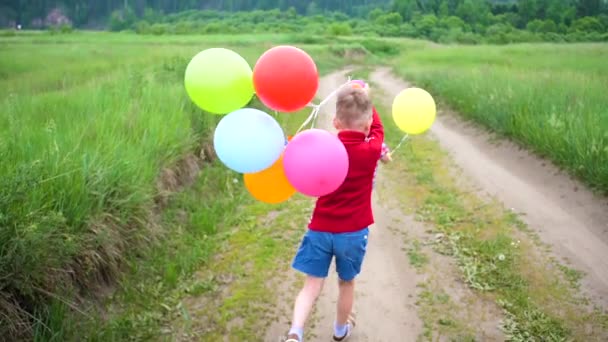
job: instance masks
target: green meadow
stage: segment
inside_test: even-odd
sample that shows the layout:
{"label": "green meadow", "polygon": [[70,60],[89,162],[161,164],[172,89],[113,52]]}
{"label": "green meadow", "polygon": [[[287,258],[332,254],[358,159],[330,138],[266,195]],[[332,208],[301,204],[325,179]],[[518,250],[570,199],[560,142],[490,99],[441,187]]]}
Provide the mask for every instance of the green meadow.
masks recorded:
{"label": "green meadow", "polygon": [[[466,117],[545,156],[598,191],[608,194],[608,44],[522,44],[502,46],[474,46],[444,45],[411,39],[307,36],[293,34],[144,36],[125,33],[81,32],[65,35],[26,32],[0,38],[0,227],[0,335],[41,340],[72,340],[80,329],[97,332],[97,339],[117,338],[158,329],[158,317],[129,316],[129,310],[136,311],[180,286],[180,282],[211,261],[227,229],[238,225],[240,208],[251,201],[237,175],[212,158],[212,132],[220,117],[199,110],[188,98],[183,85],[183,74],[190,58],[203,49],[220,46],[235,50],[252,65],[264,51],[277,44],[293,44],[310,53],[322,75],[346,65],[389,65],[401,76],[430,91],[438,102],[445,103]],[[127,310],[102,320],[98,302],[108,288],[117,292]],[[304,111],[294,114],[274,113],[288,135],[294,133],[308,113]],[[127,276],[132,275],[144,284],[138,295],[131,292],[136,283]],[[80,326],[73,317],[89,317]],[[264,108],[255,98],[250,105]]]}

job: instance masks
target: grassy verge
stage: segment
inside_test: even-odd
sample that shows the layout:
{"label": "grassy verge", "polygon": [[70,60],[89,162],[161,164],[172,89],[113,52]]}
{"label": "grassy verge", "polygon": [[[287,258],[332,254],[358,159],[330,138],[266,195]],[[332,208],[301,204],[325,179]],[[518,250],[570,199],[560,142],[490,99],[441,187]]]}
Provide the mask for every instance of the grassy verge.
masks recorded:
{"label": "grassy verge", "polygon": [[604,91],[608,86],[608,67],[604,60],[608,49],[605,44],[576,44],[566,45],[544,44],[523,44],[503,47],[489,46],[466,47],[462,46],[423,46],[413,49],[404,45],[401,55],[392,62],[399,74],[432,92],[466,117],[476,121],[529,147],[540,155],[548,157],[574,175],[578,176],[594,189],[608,194],[608,100]]}
{"label": "grassy verge", "polygon": [[[565,277],[555,270],[545,254],[541,253],[530,233],[520,229],[523,225],[515,216],[496,203],[483,203],[474,193],[465,191],[457,186],[454,174],[450,173],[451,166],[447,156],[440,148],[438,143],[423,136],[413,138],[395,154],[395,162],[384,170],[389,178],[400,179],[392,191],[404,208],[416,216],[417,220],[427,223],[435,233],[441,233],[442,238],[435,246],[437,251],[454,257],[458,264],[464,281],[472,288],[485,294],[491,294],[504,310],[507,317],[503,325],[506,337],[512,341],[543,340],[547,341],[578,340],[595,340],[608,334],[604,315],[588,308]],[[385,122],[388,143],[395,146],[402,134],[387,115]],[[423,295],[422,301],[433,303],[440,299],[431,294]],[[390,113],[387,109],[380,107],[381,113]]]}
{"label": "grassy verge", "polygon": [[[212,293],[186,296],[183,301],[190,310],[187,315],[183,313],[179,314],[173,323],[179,333],[194,338],[209,340],[221,340],[224,336],[241,340],[262,340],[270,323],[281,319],[277,304],[279,299],[275,290],[285,285],[286,281],[291,279],[286,273],[308,218],[311,202],[302,196],[298,196],[288,202],[279,206],[270,206],[257,203],[249,205],[239,212],[240,221],[224,244],[222,251],[210,266],[198,272],[196,278],[202,279],[217,278],[223,279],[222,284],[214,289]],[[188,317],[196,317],[196,321],[190,321]],[[293,298],[284,298],[291,304]]]}
{"label": "grassy verge", "polygon": [[[152,253],[152,258],[163,259],[150,251],[153,245],[168,243],[169,223],[159,221],[160,197],[172,184],[162,184],[161,169],[180,163],[187,154],[199,155],[219,117],[204,113],[192,105],[183,88],[183,72],[190,58],[203,48],[221,45],[238,51],[253,65],[261,53],[276,42],[272,36],[262,44],[258,38],[247,42],[247,37],[225,43],[200,37],[190,37],[178,42],[169,37],[158,37],[142,42],[137,36],[82,33],[68,38],[45,36],[2,38],[1,58],[11,62],[0,66],[2,87],[1,106],[7,114],[0,119],[0,149],[2,178],[0,192],[0,309],[2,315],[0,334],[17,338],[34,334],[42,339],[61,339],[65,319],[71,311],[84,311],[86,299],[93,293],[103,293],[127,267],[143,267],[137,260]],[[302,46],[317,62],[321,73],[342,62],[322,46]],[[301,123],[301,116],[279,114],[280,122],[287,127]],[[200,219],[213,226],[217,217],[203,210]],[[208,196],[224,196],[210,188]],[[168,273],[181,273],[180,268],[172,271],[169,265]],[[208,183],[221,182],[222,178],[216,178]],[[162,281],[173,282],[171,275]],[[28,330],[34,324],[37,331]]]}
{"label": "grassy verge", "polygon": [[419,308],[419,315],[423,322],[423,330],[422,335],[417,339],[420,341],[434,341],[443,338],[450,338],[450,341],[475,342],[474,332],[476,327],[471,327],[471,322],[467,321],[465,317],[459,317],[456,313],[463,312],[463,308],[453,301],[449,294],[438,288],[435,282],[429,281],[419,285],[422,290],[418,297],[417,304]]}

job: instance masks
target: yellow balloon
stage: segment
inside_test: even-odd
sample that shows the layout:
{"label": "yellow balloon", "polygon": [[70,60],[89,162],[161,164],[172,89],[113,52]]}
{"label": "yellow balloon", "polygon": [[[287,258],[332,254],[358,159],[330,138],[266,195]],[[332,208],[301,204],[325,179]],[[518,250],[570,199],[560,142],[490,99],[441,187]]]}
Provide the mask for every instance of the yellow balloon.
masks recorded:
{"label": "yellow balloon", "polygon": [[436,106],[433,97],[426,91],[420,88],[413,88],[403,89],[395,98],[392,107],[392,112],[393,118],[398,128],[408,134],[412,135],[421,134],[430,128],[434,121],[436,116]]}

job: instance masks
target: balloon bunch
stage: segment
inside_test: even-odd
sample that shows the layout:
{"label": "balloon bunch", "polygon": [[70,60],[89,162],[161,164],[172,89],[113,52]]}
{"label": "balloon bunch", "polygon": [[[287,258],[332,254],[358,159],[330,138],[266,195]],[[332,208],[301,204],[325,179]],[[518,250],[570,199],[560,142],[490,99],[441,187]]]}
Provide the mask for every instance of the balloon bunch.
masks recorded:
{"label": "balloon bunch", "polygon": [[185,87],[190,98],[198,107],[212,114],[226,115],[219,122],[214,133],[214,148],[219,159],[228,168],[244,175],[245,186],[254,198],[267,203],[279,203],[288,199],[297,191],[310,196],[321,196],[334,191],[343,183],[348,170],[348,158],[345,148],[338,138],[326,131],[315,129],[303,131],[291,139],[286,139],[283,129],[273,117],[263,111],[252,108],[243,108],[252,100],[254,92],[262,103],[272,110],[289,113],[295,112],[309,105],[317,92],[319,80],[316,64],[306,52],[293,46],[277,46],[266,51],[258,60],[253,71],[244,58],[234,51],[223,48],[212,48],[200,52],[190,61],[185,73]]}
{"label": "balloon bunch", "polygon": [[[277,46],[266,51],[257,61],[253,70],[244,58],[234,51],[224,48],[212,48],[204,50],[195,55],[187,66],[185,74],[185,88],[190,99],[200,108],[212,114],[224,115],[215,129],[213,143],[217,156],[226,167],[243,175],[246,188],[254,198],[263,202],[276,204],[287,200],[297,192],[313,197],[323,196],[336,190],[344,181],[348,173],[349,161],[346,149],[338,137],[324,130],[312,128],[299,132],[310,120],[314,120],[325,100],[318,105],[310,105],[318,90],[319,78],[316,64],[306,52],[294,46]],[[393,105],[393,117],[399,128],[410,134],[418,134],[429,128],[434,118],[434,101],[432,105],[432,117],[426,114],[422,120],[416,111],[424,111],[428,114],[431,108],[426,95],[410,88],[398,95]],[[245,107],[252,99],[255,94],[264,105],[273,110],[288,113],[296,112],[308,106],[313,107],[313,112],[294,136],[286,138],[283,130],[275,118],[261,110]]]}

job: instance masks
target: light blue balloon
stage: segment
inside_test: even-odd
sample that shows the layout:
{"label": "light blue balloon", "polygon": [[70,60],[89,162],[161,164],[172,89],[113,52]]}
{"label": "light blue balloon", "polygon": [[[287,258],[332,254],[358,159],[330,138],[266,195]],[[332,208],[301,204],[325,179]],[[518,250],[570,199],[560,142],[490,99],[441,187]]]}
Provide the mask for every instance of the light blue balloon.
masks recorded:
{"label": "light blue balloon", "polygon": [[251,108],[243,108],[230,113],[222,118],[215,129],[214,138],[214,147],[217,155],[221,162],[229,168],[240,173],[257,173],[270,167],[278,160],[285,147],[285,135],[279,124],[273,117],[262,111]]}

